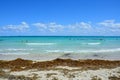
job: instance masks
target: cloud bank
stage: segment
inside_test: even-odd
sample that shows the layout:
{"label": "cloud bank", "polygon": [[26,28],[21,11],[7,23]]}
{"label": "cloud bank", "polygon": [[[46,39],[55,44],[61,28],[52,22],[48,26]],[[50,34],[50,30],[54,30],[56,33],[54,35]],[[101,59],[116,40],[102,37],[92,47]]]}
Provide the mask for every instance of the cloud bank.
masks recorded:
{"label": "cloud bank", "polygon": [[[39,35],[39,34],[41,35],[45,35],[43,34],[48,35],[46,34],[50,35],[48,34],[57,35],[104,35],[102,36],[107,35],[118,35],[116,36],[120,35],[120,22],[115,22],[115,20],[104,20],[104,21],[93,24],[88,22],[79,22],[72,24],[65,25],[61,24],[58,24],[54,22],[46,23],[36,22],[38,23],[33,23],[29,24],[25,22],[21,22],[21,24],[17,25],[8,25],[0,27],[0,32],[10,32],[13,33],[11,32],[15,33],[13,32],[20,33],[26,33],[28,32],[34,35],[36,34]],[[34,31],[34,34],[33,33]]]}
{"label": "cloud bank", "polygon": [[34,26],[38,28],[38,30],[42,31],[46,31],[55,32],[63,30],[64,26],[59,24],[57,24],[53,22],[49,23],[46,23],[48,24],[42,23],[37,23],[31,24]]}
{"label": "cloud bank", "polygon": [[30,27],[29,26],[26,22],[21,22],[21,24],[17,25],[8,25],[1,28],[3,31],[12,31],[15,32],[13,31],[18,32],[23,32],[27,31]]}

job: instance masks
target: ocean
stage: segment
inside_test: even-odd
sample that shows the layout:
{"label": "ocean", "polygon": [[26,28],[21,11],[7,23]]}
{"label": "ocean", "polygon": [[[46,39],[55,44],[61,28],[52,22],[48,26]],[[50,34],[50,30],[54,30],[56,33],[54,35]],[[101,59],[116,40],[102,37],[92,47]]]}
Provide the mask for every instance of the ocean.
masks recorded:
{"label": "ocean", "polygon": [[75,53],[82,54],[89,53],[87,54],[98,53],[96,54],[103,53],[120,53],[120,37],[118,36],[1,36],[0,39],[0,54],[20,54],[38,54],[55,53],[57,54],[62,53]]}

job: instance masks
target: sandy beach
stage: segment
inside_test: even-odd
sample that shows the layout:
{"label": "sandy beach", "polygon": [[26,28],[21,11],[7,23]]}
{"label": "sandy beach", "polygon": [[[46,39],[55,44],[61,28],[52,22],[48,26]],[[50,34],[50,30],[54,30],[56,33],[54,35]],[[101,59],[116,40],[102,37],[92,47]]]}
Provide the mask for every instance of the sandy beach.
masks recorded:
{"label": "sandy beach", "polygon": [[38,61],[26,60],[19,58],[18,59],[12,60],[1,60],[0,63],[0,80],[120,80],[120,60],[94,60],[90,59],[82,60],[62,59],[58,58],[53,60],[47,61]]}

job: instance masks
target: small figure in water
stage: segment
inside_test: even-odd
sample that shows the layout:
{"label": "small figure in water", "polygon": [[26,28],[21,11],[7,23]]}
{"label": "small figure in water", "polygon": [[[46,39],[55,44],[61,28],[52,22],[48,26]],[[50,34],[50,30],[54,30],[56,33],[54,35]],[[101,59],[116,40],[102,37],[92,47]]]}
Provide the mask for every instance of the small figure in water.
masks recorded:
{"label": "small figure in water", "polygon": [[71,40],[71,38],[68,39]]}
{"label": "small figure in water", "polygon": [[104,39],[100,39],[98,40],[102,40]]}
{"label": "small figure in water", "polygon": [[28,40],[23,41],[25,40],[20,41],[23,43],[28,43]]}
{"label": "small figure in water", "polygon": [[26,40],[26,43],[28,43],[28,40]]}

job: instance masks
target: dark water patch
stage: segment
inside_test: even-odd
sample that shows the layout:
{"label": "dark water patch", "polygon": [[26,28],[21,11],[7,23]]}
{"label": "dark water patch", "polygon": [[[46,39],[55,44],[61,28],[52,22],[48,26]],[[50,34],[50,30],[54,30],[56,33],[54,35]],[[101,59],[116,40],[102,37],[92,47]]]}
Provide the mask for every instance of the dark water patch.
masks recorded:
{"label": "dark water patch", "polygon": [[0,42],[5,40],[1,39],[0,38]]}
{"label": "dark water patch", "polygon": [[59,57],[62,58],[71,58],[71,56],[72,58],[71,53],[66,53],[61,56]]}

